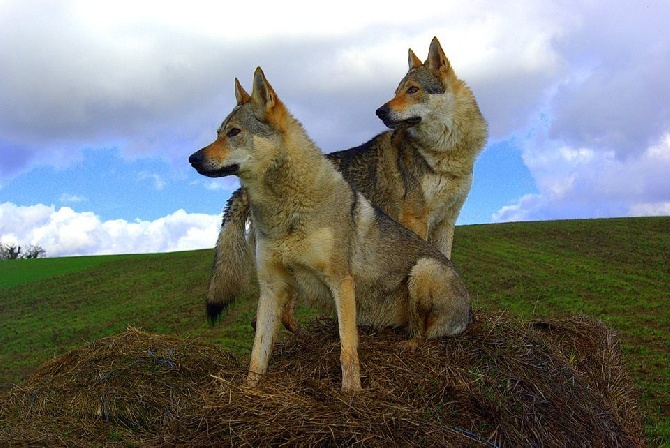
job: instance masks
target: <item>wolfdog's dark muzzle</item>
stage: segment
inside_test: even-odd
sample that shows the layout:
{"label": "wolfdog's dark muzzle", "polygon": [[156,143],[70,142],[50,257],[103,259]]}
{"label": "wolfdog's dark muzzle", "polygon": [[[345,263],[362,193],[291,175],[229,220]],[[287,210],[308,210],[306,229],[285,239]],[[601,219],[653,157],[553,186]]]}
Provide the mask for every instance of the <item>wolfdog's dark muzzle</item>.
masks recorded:
{"label": "wolfdog's dark muzzle", "polygon": [[219,168],[214,168],[208,165],[204,154],[202,150],[200,150],[192,154],[189,158],[189,162],[194,169],[200,174],[209,177],[223,177],[237,174],[239,170],[239,165],[235,164]]}
{"label": "wolfdog's dark muzzle", "polygon": [[376,115],[383,121],[384,125],[389,128],[394,129],[401,125],[413,126],[421,122],[421,117],[411,117],[405,120],[399,121],[391,118],[391,110],[387,103],[376,110]]}

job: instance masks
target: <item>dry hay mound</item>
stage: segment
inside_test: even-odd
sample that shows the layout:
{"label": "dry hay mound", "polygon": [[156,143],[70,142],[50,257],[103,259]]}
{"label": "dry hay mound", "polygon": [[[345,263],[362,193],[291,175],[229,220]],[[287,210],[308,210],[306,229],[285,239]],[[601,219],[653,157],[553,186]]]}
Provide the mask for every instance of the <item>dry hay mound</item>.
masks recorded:
{"label": "dry hay mound", "polygon": [[634,389],[622,365],[615,336],[602,322],[581,316],[523,323],[504,313],[480,312],[476,323],[462,336],[427,342],[414,352],[402,351],[396,346],[405,337],[399,333],[361,328],[359,350],[364,391],[351,396],[340,392],[339,342],[336,321],[324,318],[311,323],[300,336],[289,336],[275,348],[269,371],[257,390],[243,387],[246,365],[215,346],[132,330],[95,342],[44,364],[24,383],[13,389],[0,414],[0,444],[30,444],[84,446],[93,444],[118,445],[261,446],[276,445],[305,446],[640,446],[644,442]]}
{"label": "dry hay mound", "polygon": [[46,446],[91,446],[115,439],[136,441],[171,428],[180,416],[193,413],[205,403],[202,393],[212,393],[210,374],[231,370],[237,372],[244,368],[232,355],[214,346],[162,335],[150,334],[131,328],[124,333],[101,339],[51,360],[40,366],[25,382],[14,387],[10,393],[8,403],[2,407],[0,422],[0,446],[4,446],[3,440],[17,446],[33,445]]}

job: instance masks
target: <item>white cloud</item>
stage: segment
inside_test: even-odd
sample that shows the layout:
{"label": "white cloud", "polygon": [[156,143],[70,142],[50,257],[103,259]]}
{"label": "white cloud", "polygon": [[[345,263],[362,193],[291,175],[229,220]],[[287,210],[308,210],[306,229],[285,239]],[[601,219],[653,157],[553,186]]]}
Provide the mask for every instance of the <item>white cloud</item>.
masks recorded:
{"label": "white cloud", "polygon": [[221,218],[217,215],[197,214],[190,214],[180,210],[152,221],[139,220],[132,222],[121,220],[102,221],[92,212],[78,212],[69,207],[57,208],[40,204],[29,206],[20,206],[10,203],[0,203],[0,241],[22,244],[36,244],[45,249],[49,257],[130,253],[147,253],[177,251],[213,247],[217,237]]}
{"label": "white cloud", "polygon": [[[347,0],[335,3],[257,1],[254,14],[232,12],[228,4],[196,1],[187,3],[65,1],[46,9],[39,2],[9,1],[0,11],[0,54],[5,62],[0,90],[0,149],[6,165],[1,172],[9,176],[40,162],[56,163],[71,159],[74,148],[119,145],[126,152],[169,155],[209,141],[232,100],[232,81],[235,76],[248,85],[255,66],[262,65],[274,85],[321,145],[332,151],[361,143],[383,128],[373,111],[390,97],[406,67],[406,49],[411,46],[421,58],[425,57],[431,37],[437,34],[458,72],[478,86],[482,104],[496,131],[504,132],[530,109],[546,80],[554,75],[562,63],[551,42],[572,19],[561,7],[517,1],[500,6],[486,2],[446,2],[406,14],[405,8],[384,7]],[[290,14],[291,8],[300,8],[301,14]]]}
{"label": "white cloud", "polygon": [[145,172],[141,172],[137,175],[139,180],[144,180],[148,179],[153,180],[153,185],[156,190],[161,190],[165,187],[166,183],[162,176],[160,174],[154,173]]}
{"label": "white cloud", "polygon": [[613,151],[599,151],[588,148],[570,148],[550,140],[538,143],[541,138],[527,142],[523,158],[535,178],[540,193],[522,197],[514,204],[503,207],[492,216],[495,222],[505,221],[630,216],[670,215],[670,159],[670,133],[667,133],[655,144],[648,147],[638,154],[629,154],[625,157],[620,157]]}
{"label": "white cloud", "polygon": [[225,188],[223,183],[216,180],[211,180],[207,182],[204,182],[205,186],[205,188],[209,190],[216,191],[224,190]]}
{"label": "white cloud", "polygon": [[665,202],[657,203],[645,203],[633,204],[630,208],[630,212],[631,216],[670,216],[670,200]]}
{"label": "white cloud", "polygon": [[558,55],[562,69],[552,73],[543,85],[532,112],[523,115],[524,124],[511,132],[522,142],[523,160],[535,180],[539,193],[522,197],[513,204],[504,206],[493,215],[493,221],[532,219],[578,218],[667,214],[670,201],[670,116],[670,78],[664,75],[670,70],[670,36],[657,30],[668,18],[667,4],[652,1],[644,7],[626,2],[617,2],[615,7],[607,7],[604,3],[592,2],[570,10],[575,20],[553,36],[549,49]]}
{"label": "white cloud", "polygon": [[67,193],[62,193],[59,197],[59,201],[62,203],[67,204],[78,203],[87,201],[87,198],[80,196]]}
{"label": "white cloud", "polygon": [[230,192],[240,187],[239,180],[234,176],[228,176],[221,178],[204,178],[200,181],[206,189],[214,191],[226,191]]}
{"label": "white cloud", "polygon": [[[41,163],[65,165],[77,159],[81,148],[120,147],[122,155],[157,155],[182,166],[185,154],[210,142],[218,125],[233,104],[233,77],[248,87],[254,67],[261,65],[280,95],[322,149],[330,151],[359,145],[384,128],[373,111],[390,97],[405,71],[408,46],[424,59],[431,38],[437,35],[457,73],[471,85],[490,127],[491,139],[525,139],[524,159],[537,184],[538,195],[524,197],[498,211],[495,220],[515,215],[539,219],[666,211],[667,162],[652,150],[670,130],[670,34],[666,32],[670,3],[654,0],[640,4],[627,1],[445,1],[407,13],[407,4],[390,1],[382,9],[373,3],[345,0],[336,3],[255,1],[254,12],[235,12],[222,2],[116,2],[62,1],[45,8],[41,2],[10,0],[0,5],[0,59],[4,62],[0,96],[0,183]],[[532,137],[539,115],[547,120],[537,137]],[[152,176],[156,189],[164,188],[165,179]],[[204,186],[220,188],[212,181]]]}
{"label": "white cloud", "polygon": [[520,198],[515,204],[503,206],[502,208],[493,214],[492,218],[494,222],[523,221],[533,220],[531,216],[531,211],[537,211],[542,200],[542,196],[537,194],[528,194]]}

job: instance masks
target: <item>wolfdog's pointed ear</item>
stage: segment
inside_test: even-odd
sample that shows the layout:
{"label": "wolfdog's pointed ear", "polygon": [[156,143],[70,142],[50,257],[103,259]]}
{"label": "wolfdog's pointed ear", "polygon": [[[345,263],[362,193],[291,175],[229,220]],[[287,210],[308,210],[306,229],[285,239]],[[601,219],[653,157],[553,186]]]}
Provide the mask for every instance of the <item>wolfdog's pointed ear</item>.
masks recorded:
{"label": "wolfdog's pointed ear", "polygon": [[250,97],[248,93],[244,90],[239,81],[236,77],[235,80],[235,96],[237,101],[237,105],[240,105],[249,101]]}
{"label": "wolfdog's pointed ear", "polygon": [[408,61],[409,71],[418,67],[422,64],[420,60],[410,48],[408,51]]}
{"label": "wolfdog's pointed ear", "polygon": [[446,74],[450,68],[450,64],[439,42],[435,36],[430,43],[428,57],[425,64],[426,64],[428,69],[435,73],[441,73]]}
{"label": "wolfdog's pointed ear", "polygon": [[277,97],[272,87],[268,82],[261,68],[257,67],[254,73],[253,89],[252,91],[251,98],[255,104],[262,107],[265,112],[269,112],[277,102]]}

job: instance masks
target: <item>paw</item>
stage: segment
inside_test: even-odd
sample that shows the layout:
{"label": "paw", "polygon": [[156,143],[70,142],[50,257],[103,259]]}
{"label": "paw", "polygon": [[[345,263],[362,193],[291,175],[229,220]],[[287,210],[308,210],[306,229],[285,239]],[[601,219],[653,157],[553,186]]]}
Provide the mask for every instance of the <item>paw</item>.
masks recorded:
{"label": "paw", "polygon": [[416,338],[412,338],[412,339],[399,342],[397,345],[398,346],[400,350],[404,351],[406,350],[411,352],[412,353],[416,352],[419,346],[419,340]]}
{"label": "paw", "polygon": [[344,392],[356,392],[362,390],[360,379],[360,367],[358,362],[348,364],[342,364],[342,383],[341,390]]}
{"label": "paw", "polygon": [[343,379],[342,386],[341,388],[342,392],[351,393],[361,391],[362,389],[360,382],[360,377],[358,377],[354,379],[349,379],[347,380]]}
{"label": "paw", "polygon": [[245,387],[251,388],[255,388],[258,384],[262,376],[263,375],[253,372],[249,371],[248,375],[244,384]]}
{"label": "paw", "polygon": [[296,335],[300,335],[304,332],[300,326],[295,319],[291,319],[290,321],[282,320],[283,324],[286,330]]}

